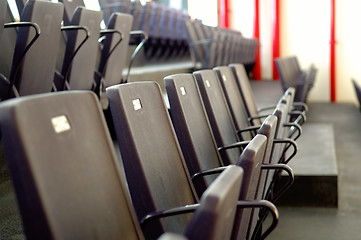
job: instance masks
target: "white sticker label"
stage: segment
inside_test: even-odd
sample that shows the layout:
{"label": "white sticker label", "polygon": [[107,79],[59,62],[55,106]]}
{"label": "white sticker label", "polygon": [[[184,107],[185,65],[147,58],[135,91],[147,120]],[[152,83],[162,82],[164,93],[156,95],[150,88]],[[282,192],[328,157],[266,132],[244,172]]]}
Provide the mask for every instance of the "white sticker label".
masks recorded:
{"label": "white sticker label", "polygon": [[52,124],[54,129],[56,133],[61,133],[67,131],[71,129],[71,127],[67,118],[65,115],[60,115],[62,116],[58,116],[51,119]]}
{"label": "white sticker label", "polygon": [[132,101],[133,103],[134,110],[138,110],[142,108],[141,102],[140,99],[136,99]]}
{"label": "white sticker label", "polygon": [[222,75],[222,78],[224,82],[227,80],[225,75]]}
{"label": "white sticker label", "polygon": [[207,87],[210,87],[211,86],[209,80],[206,80],[205,82]]}
{"label": "white sticker label", "polygon": [[186,91],[184,87],[180,87],[180,90],[182,95],[186,95]]}

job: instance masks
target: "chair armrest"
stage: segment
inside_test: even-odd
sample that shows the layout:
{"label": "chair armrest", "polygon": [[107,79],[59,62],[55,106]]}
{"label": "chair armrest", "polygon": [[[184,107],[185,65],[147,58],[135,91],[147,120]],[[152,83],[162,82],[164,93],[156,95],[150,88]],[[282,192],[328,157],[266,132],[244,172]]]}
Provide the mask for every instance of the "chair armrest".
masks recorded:
{"label": "chair armrest", "polygon": [[[262,240],[264,239],[274,230],[278,223],[279,219],[279,214],[277,209],[275,205],[272,203],[266,200],[251,200],[253,201],[247,200],[249,201],[246,200],[242,201],[238,201],[237,206],[239,208],[265,208],[270,212],[272,213],[272,223],[262,235],[260,238]],[[258,231],[260,226],[256,226],[254,233]]]}
{"label": "chair armrest", "polygon": [[[294,175],[293,171],[288,165],[284,164],[262,164],[261,169],[264,170],[278,170],[277,174],[274,175],[276,175],[280,174],[283,170],[284,171],[288,174],[289,179],[287,183],[281,187],[281,189],[275,194],[274,195],[272,199],[272,202],[276,202],[282,194],[290,188],[290,187],[294,182]],[[268,194],[270,192],[273,187],[274,189],[275,180],[275,176],[272,181],[272,182],[267,190]]]}
{"label": "chair armrest", "polygon": [[290,137],[294,136],[292,135],[296,132],[296,129],[298,133],[294,139],[293,137],[293,140],[297,140],[302,133],[302,129],[300,125],[296,123],[285,123],[284,122],[283,127],[289,127],[295,129],[295,131],[294,131],[288,136]]}
{"label": "chair armrest", "polygon": [[[9,76],[9,81],[8,96],[5,98],[9,98],[11,97],[11,93],[14,92],[14,83],[15,79],[14,79],[23,59],[26,54],[31,47],[39,37],[41,33],[41,31],[39,25],[35,23],[29,22],[10,22],[12,23],[8,23],[4,24],[4,28],[24,27],[30,27],[34,28],[35,32],[35,35],[25,48],[21,55],[20,56],[18,61],[15,65],[14,71],[11,71],[10,78]],[[18,94],[17,89],[16,92]]]}
{"label": "chair armrest", "polygon": [[134,36],[138,35],[143,36],[143,37],[142,41],[138,44],[134,51],[132,55],[129,63],[127,76],[125,80],[124,81],[126,84],[129,80],[129,79],[131,68],[135,58],[139,52],[140,50],[148,40],[148,36],[146,32],[142,31],[131,31],[130,34],[130,36]]}
{"label": "chair armrest", "polygon": [[225,167],[219,167],[211,169],[201,171],[196,173],[191,177],[192,181],[193,182],[194,182],[201,177],[215,174],[218,174],[224,171],[227,167],[223,166]]}
{"label": "chair armrest", "polygon": [[61,27],[61,31],[77,31],[81,30],[85,32],[85,34],[84,38],[81,42],[77,47],[73,53],[69,62],[65,69],[66,69],[64,77],[64,83],[62,91],[63,90],[69,90],[69,85],[68,78],[73,60],[78,52],[84,44],[88,39],[90,35],[89,31],[88,31],[87,27],[83,26],[79,26],[72,25],[68,26],[65,26]]}
{"label": "chair armrest", "polygon": [[141,227],[144,231],[144,229],[149,222],[155,220],[165,217],[167,217],[182,214],[190,213],[195,211],[200,205],[201,204],[192,204],[190,205],[182,206],[160,211],[153,212],[148,214],[141,219],[140,222]]}
{"label": "chair armrest", "polygon": [[247,146],[250,141],[241,141],[243,142],[238,142],[225,146],[220,147],[219,146],[218,151],[222,152],[220,151],[224,151],[230,149],[242,147]]}
{"label": "chair armrest", "polygon": [[279,163],[282,163],[287,164],[296,154],[298,150],[298,146],[296,142],[292,139],[288,138],[284,139],[274,139],[273,143],[276,144],[282,143],[286,143],[288,144],[284,150],[281,156],[280,161],[285,155],[285,154],[291,145],[293,147],[293,151],[291,155],[285,160]]}

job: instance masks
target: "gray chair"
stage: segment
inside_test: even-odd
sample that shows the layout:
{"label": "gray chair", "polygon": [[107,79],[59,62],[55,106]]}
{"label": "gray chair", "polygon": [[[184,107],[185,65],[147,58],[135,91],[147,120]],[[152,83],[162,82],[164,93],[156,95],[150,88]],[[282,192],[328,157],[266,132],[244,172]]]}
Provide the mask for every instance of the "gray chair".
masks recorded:
{"label": "gray chair", "polygon": [[108,130],[96,95],[90,92],[71,91],[30,96],[4,101],[0,107],[0,126],[3,146],[8,165],[13,181],[27,239],[92,239],[96,238],[107,239],[142,239],[142,233],[129,198],[124,181]]}
{"label": "gray chair", "polygon": [[2,85],[7,85],[7,90],[5,96],[0,97],[2,99],[28,95],[39,93],[50,92],[52,88],[52,83],[58,51],[60,36],[60,29],[63,12],[63,5],[60,3],[55,3],[44,1],[32,0],[27,2],[21,15],[21,23],[7,24],[4,27],[20,27],[18,32],[12,65],[9,79],[1,79]]}
{"label": "gray chair", "polygon": [[360,85],[356,82],[357,81],[353,79],[351,80],[355,90],[356,95],[360,105],[359,106],[360,110],[361,108],[361,89]]}
{"label": "gray chair", "polygon": [[95,90],[94,74],[96,69],[96,64],[99,51],[98,50],[98,41],[100,34],[100,23],[102,19],[102,12],[87,9],[83,7],[77,7],[70,22],[71,25],[80,26],[85,26],[89,33],[89,36],[85,42],[86,33],[79,31],[67,31],[67,43],[62,71],[63,80],[61,84],[56,84],[58,90]]}
{"label": "gray chair", "polygon": [[[163,231],[182,232],[190,219],[187,215],[157,220],[166,215],[182,213],[191,211],[191,207],[199,201],[192,183],[177,140],[167,112],[159,86],[152,82],[141,82],[114,86],[107,89],[112,114],[119,145],[131,195],[138,217],[142,224],[143,230],[147,238],[157,238]],[[257,206],[270,207],[257,202]]]}

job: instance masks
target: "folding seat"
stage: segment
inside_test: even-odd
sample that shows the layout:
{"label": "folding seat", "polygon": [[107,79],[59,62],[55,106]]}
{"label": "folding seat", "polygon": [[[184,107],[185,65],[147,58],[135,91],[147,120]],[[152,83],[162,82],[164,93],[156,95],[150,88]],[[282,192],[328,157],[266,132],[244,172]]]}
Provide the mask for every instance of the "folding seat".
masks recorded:
{"label": "folding seat", "polygon": [[129,40],[133,17],[129,14],[117,13],[113,13],[110,18],[107,24],[108,28],[108,31],[116,31],[119,35],[111,34],[106,34],[103,43],[103,48],[102,48],[100,61],[98,69],[98,76],[96,76],[96,92],[102,100],[106,100],[105,88],[114,85],[121,83],[123,70],[125,63],[128,51]]}
{"label": "folding seat", "polygon": [[54,81],[55,83],[56,90],[94,90],[95,88],[94,75],[96,67],[96,63],[99,51],[98,48],[98,41],[100,34],[100,23],[102,19],[102,12],[87,9],[83,7],[77,7],[70,23],[72,25],[85,27],[87,31],[86,33],[79,31],[67,31],[67,41],[66,48],[61,76],[56,77]]}
{"label": "folding seat", "polygon": [[2,78],[0,79],[2,87],[5,93],[0,96],[0,99],[5,99],[13,97],[28,95],[39,93],[50,92],[52,88],[52,77],[55,71],[55,67],[59,44],[60,36],[60,26],[63,13],[63,5],[60,3],[51,3],[51,2],[31,0],[27,2],[21,15],[21,21],[26,23],[22,23],[6,24],[5,27],[19,27],[14,54],[11,71],[9,79]]}
{"label": "folding seat", "polygon": [[351,80],[354,87],[357,98],[360,105],[359,107],[361,110],[361,88],[357,82],[355,82],[357,81],[353,79]]}
{"label": "folding seat", "polygon": [[1,8],[0,13],[0,45],[2,40],[2,35],[4,27],[6,13],[7,7],[7,0],[0,0],[0,10]]}
{"label": "folding seat", "polygon": [[[254,95],[244,66],[243,64],[231,64],[229,65],[232,70],[234,77],[236,80],[237,86],[243,100],[245,109],[251,122],[257,126],[260,122],[260,116],[268,116],[261,113],[267,110],[274,110],[275,106],[271,106],[260,109],[257,108]],[[307,105],[301,102],[293,102],[295,91],[294,93],[295,89],[291,87],[285,90],[285,95],[290,94],[291,98],[289,104],[289,108],[290,114],[296,117],[295,123],[303,123],[306,119],[306,114],[308,110]]]}
{"label": "folding seat", "polygon": [[124,184],[119,165],[107,127],[96,96],[90,92],[84,92],[71,91],[28,96],[10,100],[3,102],[0,107],[0,122],[2,141],[9,169],[11,173],[27,239],[92,239],[96,237],[103,239],[142,239],[142,234]]}
{"label": "folding seat", "polygon": [[[190,220],[190,216],[179,216],[165,219],[160,222],[157,218],[172,213],[188,212],[186,205],[198,203],[198,196],[195,191],[188,172],[166,108],[164,104],[159,85],[153,82],[136,83],[124,84],[107,88],[107,92],[117,135],[118,142],[131,196],[138,218],[141,222],[143,230],[147,238],[157,238],[163,231],[177,232],[182,231]],[[245,154],[244,161],[248,159]],[[260,204],[265,202],[256,202]]]}
{"label": "folding seat", "polygon": [[[187,166],[198,194],[202,193],[207,186],[213,179],[208,177],[207,179],[200,177],[212,173],[214,169],[220,169],[223,164],[213,137],[212,132],[195,80],[191,74],[176,74],[165,78],[164,80],[169,100],[170,107],[170,111],[174,126]],[[273,144],[277,142],[274,138],[277,126],[277,117],[270,115],[264,122],[257,133],[267,136],[267,145],[264,160],[264,164],[271,164],[271,160],[273,148]],[[255,175],[260,175],[259,184],[260,188],[257,195],[257,199],[263,199],[266,194],[266,179],[268,175],[268,171],[263,171]],[[292,170],[288,167],[283,165],[277,165],[274,164],[261,167],[273,169],[285,169],[290,175],[290,181],[284,186],[282,186],[281,192],[277,192],[277,195],[281,195],[293,182]],[[237,147],[237,144],[232,145]]]}

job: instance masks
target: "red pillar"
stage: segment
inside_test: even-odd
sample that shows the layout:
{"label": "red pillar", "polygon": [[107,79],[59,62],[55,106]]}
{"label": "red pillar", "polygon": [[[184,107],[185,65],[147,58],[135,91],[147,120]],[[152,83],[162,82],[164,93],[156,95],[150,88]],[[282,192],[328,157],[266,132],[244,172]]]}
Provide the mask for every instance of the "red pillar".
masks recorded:
{"label": "red pillar", "polygon": [[219,11],[219,26],[223,28],[229,28],[229,1],[227,0],[220,0],[218,1]]}
{"label": "red pillar", "polygon": [[261,72],[260,57],[260,27],[259,4],[259,0],[255,0],[255,7],[254,24],[254,28],[253,37],[257,39],[258,39],[257,53],[256,54],[255,65],[253,69],[253,79],[257,80],[261,80],[262,78]]}
{"label": "red pillar", "polygon": [[274,0],[273,3],[273,22],[273,46],[272,59],[273,79],[275,80],[279,80],[279,75],[276,66],[274,59],[275,61],[275,59],[280,57],[280,9],[279,0]]}
{"label": "red pillar", "polygon": [[335,24],[335,20],[336,16],[335,11],[335,0],[331,0],[331,24],[330,51],[330,94],[331,102],[336,102],[336,64],[335,66],[336,61],[335,44],[336,46],[335,29],[336,31]]}

